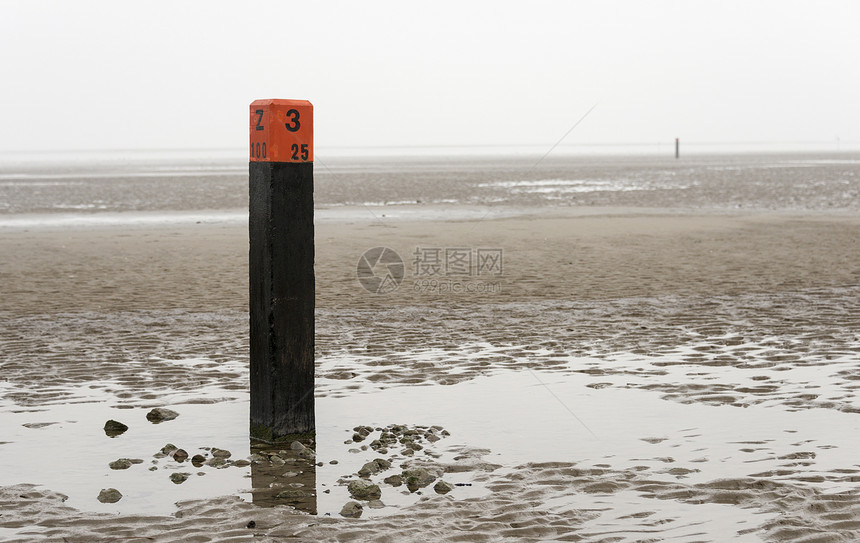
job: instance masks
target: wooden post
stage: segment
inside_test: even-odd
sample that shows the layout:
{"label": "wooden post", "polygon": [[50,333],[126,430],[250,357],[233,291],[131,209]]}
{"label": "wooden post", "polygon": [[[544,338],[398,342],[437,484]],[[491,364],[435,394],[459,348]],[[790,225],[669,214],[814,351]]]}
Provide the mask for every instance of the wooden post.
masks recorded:
{"label": "wooden post", "polygon": [[250,328],[250,431],[252,439],[269,443],[312,437],[315,429],[314,408],[314,304],[315,291],[314,268],[313,189],[313,105],[305,100],[257,100],[250,104],[249,222]]}
{"label": "wooden post", "polygon": [[679,157],[679,138],[676,138],[675,141],[675,158],[678,159]]}

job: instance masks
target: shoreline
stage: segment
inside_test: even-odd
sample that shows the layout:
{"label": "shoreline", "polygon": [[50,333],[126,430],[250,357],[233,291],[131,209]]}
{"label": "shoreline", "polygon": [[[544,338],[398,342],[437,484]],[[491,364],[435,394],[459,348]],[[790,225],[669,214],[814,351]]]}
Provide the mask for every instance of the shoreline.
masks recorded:
{"label": "shoreline", "polygon": [[[524,207],[505,206],[396,204],[398,205],[365,205],[323,206],[315,207],[315,224],[333,224],[377,222],[477,222],[485,220],[524,219],[570,219],[596,217],[645,217],[662,216],[685,217],[730,217],[742,219],[766,218],[839,220],[856,218],[856,213],[851,209],[820,210],[712,208],[714,209],[589,206],[546,207],[542,206]],[[110,228],[115,229],[161,229],[197,224],[224,226],[247,225],[248,213],[246,209],[229,210],[92,212],[82,213],[18,213],[0,214],[0,234],[24,231],[60,231]]]}

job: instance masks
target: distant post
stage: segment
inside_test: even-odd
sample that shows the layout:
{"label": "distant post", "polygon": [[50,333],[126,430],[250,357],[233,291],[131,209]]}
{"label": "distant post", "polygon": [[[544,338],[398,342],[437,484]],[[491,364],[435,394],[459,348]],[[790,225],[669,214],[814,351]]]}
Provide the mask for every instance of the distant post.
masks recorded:
{"label": "distant post", "polygon": [[315,305],[313,200],[313,106],[309,101],[270,99],[253,101],[250,106],[249,218],[250,340],[250,434],[252,439],[270,443],[312,436],[315,430],[314,405],[314,309]]}
{"label": "distant post", "polygon": [[675,158],[678,159],[679,157],[679,138],[676,138],[675,141]]}

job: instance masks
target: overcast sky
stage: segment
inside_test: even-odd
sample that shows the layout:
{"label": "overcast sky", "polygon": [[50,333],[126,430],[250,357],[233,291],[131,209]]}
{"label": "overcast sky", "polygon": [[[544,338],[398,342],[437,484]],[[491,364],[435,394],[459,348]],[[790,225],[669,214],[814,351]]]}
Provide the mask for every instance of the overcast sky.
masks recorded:
{"label": "overcast sky", "polygon": [[0,1],[0,57],[3,69],[0,96],[0,150],[244,148],[248,137],[248,103],[257,98],[304,98],[314,102],[317,149],[339,146],[552,144],[594,104],[598,106],[567,138],[564,143],[608,143],[673,141],[732,142],[860,141],[860,2],[715,1],[475,2],[219,2],[209,1],[88,2]]}

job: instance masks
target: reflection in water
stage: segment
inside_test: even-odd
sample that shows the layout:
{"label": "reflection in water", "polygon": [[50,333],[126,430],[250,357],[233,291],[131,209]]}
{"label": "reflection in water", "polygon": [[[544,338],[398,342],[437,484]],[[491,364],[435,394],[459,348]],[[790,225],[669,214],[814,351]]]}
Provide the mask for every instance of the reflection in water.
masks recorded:
{"label": "reflection in water", "polygon": [[272,507],[276,505],[287,505],[311,514],[317,514],[316,468],[314,451],[301,445],[297,442],[293,442],[292,446],[263,444],[251,441],[251,473],[253,504],[264,507]]}

